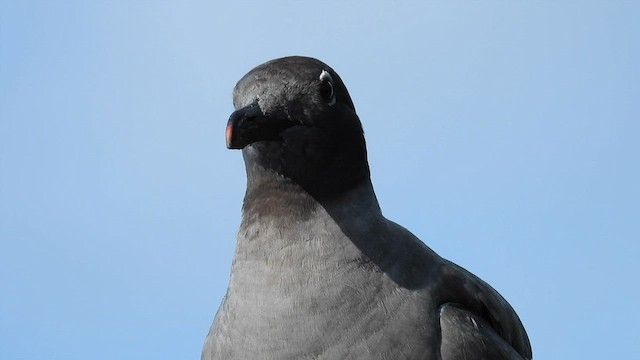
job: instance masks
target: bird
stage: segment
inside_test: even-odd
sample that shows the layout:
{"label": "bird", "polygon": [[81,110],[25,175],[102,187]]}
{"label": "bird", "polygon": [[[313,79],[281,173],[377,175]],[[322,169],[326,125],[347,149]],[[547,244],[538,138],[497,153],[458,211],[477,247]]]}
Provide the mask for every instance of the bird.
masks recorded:
{"label": "bird", "polygon": [[234,109],[225,127],[226,148],[241,150],[246,170],[246,188],[228,288],[216,313],[203,347],[201,359],[424,359],[429,360],[532,359],[531,345],[521,320],[508,302],[488,284],[463,268],[441,257],[408,230],[383,216],[372,185],[363,129],[352,100],[341,78],[331,67],[312,57],[290,56],[269,61],[254,68],[239,80],[233,91]]}

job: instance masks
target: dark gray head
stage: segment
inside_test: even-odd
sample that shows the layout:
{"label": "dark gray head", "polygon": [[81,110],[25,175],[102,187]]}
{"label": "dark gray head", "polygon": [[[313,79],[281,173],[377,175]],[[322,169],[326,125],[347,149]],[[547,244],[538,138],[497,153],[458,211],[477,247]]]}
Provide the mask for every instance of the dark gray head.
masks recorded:
{"label": "dark gray head", "polygon": [[231,149],[242,149],[247,169],[248,185],[285,177],[300,185],[313,196],[322,197],[336,195],[362,182],[369,180],[369,171],[366,156],[366,149],[362,127],[349,94],[338,74],[325,64],[313,58],[301,57],[288,57],[270,61],[253,69],[238,82],[234,90],[233,100],[236,111],[232,114],[227,125],[226,134],[227,147]]}

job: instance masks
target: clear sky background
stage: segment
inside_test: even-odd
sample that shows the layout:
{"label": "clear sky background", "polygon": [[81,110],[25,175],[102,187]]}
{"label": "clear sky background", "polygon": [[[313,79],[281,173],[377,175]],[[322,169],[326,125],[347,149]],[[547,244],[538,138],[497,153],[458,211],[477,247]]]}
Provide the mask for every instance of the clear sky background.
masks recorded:
{"label": "clear sky background", "polygon": [[608,359],[636,357],[640,336],[640,123],[640,4],[635,1],[536,1],[312,2],[296,1],[232,2],[152,1],[0,1],[0,359],[173,359],[199,359],[202,344],[227,285],[246,178],[240,152],[225,149],[223,130],[232,110],[231,91],[237,80],[253,67],[273,58],[297,54],[317,57],[332,66],[342,77],[350,91],[366,132],[373,182],[385,215],[411,230],[437,252],[472,271],[493,285],[517,310],[529,334],[536,359]]}

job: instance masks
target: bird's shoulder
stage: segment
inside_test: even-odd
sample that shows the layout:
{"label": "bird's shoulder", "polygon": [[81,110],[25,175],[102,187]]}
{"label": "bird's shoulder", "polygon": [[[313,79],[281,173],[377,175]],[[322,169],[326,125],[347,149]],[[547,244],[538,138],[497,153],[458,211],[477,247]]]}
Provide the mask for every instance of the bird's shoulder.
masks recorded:
{"label": "bird's shoulder", "polygon": [[[489,357],[510,359],[509,354],[519,353],[522,358],[531,359],[532,353],[528,337],[520,319],[510,304],[490,285],[462,267],[440,256],[407,229],[390,220],[385,220],[389,242],[395,244],[392,256],[387,257],[395,260],[387,271],[400,285],[428,293],[432,302],[439,307],[441,326],[449,325],[454,333],[470,335],[470,337],[458,340],[468,345],[477,344],[497,353],[487,353]],[[466,330],[473,328],[478,330],[475,334]],[[462,347],[454,346],[457,352]],[[490,342],[493,346],[487,347]]]}
{"label": "bird's shoulder", "polygon": [[[492,286],[462,267],[443,258],[440,270],[441,285],[445,291],[440,292],[445,295],[440,300],[441,304],[440,309],[441,324],[450,323],[456,323],[460,332],[471,323],[479,332],[476,341],[481,342],[492,342],[499,338],[512,347],[525,359],[532,359],[532,353],[530,343],[522,322],[513,308]],[[469,343],[470,339],[466,339],[465,343]],[[467,323],[463,324],[465,318]]]}

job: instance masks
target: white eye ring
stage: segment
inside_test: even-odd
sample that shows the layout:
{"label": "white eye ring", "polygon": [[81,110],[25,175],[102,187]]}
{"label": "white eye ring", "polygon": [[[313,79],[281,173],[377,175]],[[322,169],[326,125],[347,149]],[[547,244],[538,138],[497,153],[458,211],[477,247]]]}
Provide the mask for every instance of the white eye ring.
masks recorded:
{"label": "white eye ring", "polygon": [[332,77],[331,77],[330,73],[325,70],[322,70],[321,75],[320,73],[319,80],[322,81],[332,81]]}
{"label": "white eye ring", "polygon": [[321,82],[320,86],[321,88],[321,95],[324,99],[328,101],[328,105],[331,106],[335,104],[336,102],[335,94],[333,84],[333,80],[329,72],[323,70],[318,78]]}

